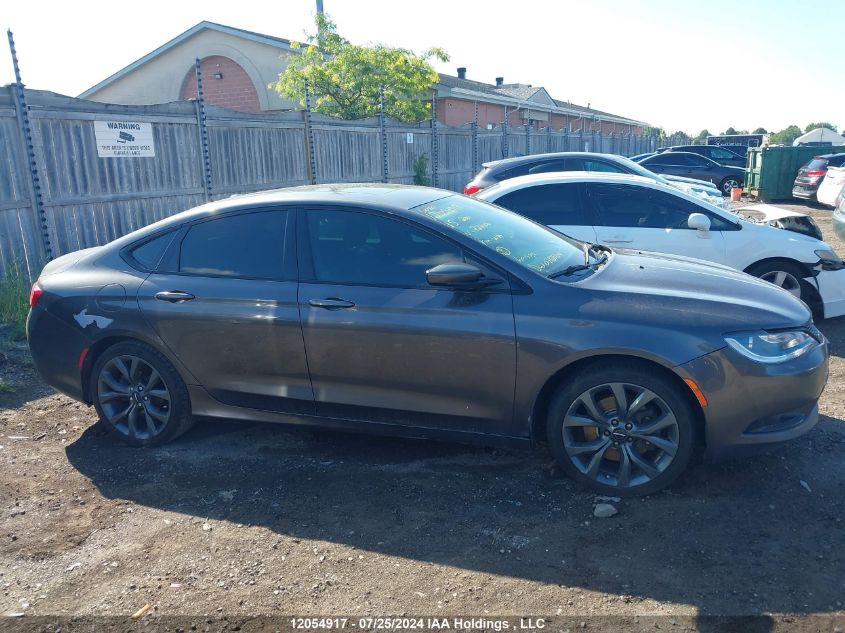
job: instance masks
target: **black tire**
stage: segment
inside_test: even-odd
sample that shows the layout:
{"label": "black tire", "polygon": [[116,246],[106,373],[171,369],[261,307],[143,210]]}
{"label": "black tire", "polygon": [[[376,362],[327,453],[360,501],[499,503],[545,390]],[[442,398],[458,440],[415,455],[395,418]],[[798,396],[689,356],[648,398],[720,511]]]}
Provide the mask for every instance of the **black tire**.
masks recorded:
{"label": "black tire", "polygon": [[[551,401],[546,424],[549,447],[555,459],[569,476],[586,487],[602,494],[622,497],[650,494],[670,486],[686,468],[693,456],[696,434],[696,418],[692,406],[676,384],[649,363],[623,359],[596,362],[560,386]],[[589,427],[564,427],[564,418],[575,408],[580,407],[579,401],[590,389],[599,395],[607,383],[624,384],[626,394],[636,394],[635,386],[657,395],[657,400],[638,409],[636,413],[647,413],[645,407],[655,407],[655,418],[662,419],[660,409],[665,405],[673,415],[676,426],[662,431],[671,431],[675,448],[672,456],[646,441],[629,438],[627,444],[623,441],[620,448],[607,447],[600,457],[601,471],[595,476],[586,475],[583,463],[575,463],[581,456],[571,457],[572,441],[567,449],[565,433],[586,432]],[[621,480],[622,459],[628,462],[630,471],[641,470],[630,456],[634,451],[641,462],[651,465],[658,474],[649,476],[648,471],[642,469],[637,477],[632,477],[628,485],[621,486],[618,481],[603,483],[604,479],[611,480],[613,468],[617,468],[616,477]],[[642,428],[637,421],[632,432],[636,433],[638,428],[645,429],[656,420],[646,417]],[[605,441],[597,435],[606,433],[595,428],[596,438],[586,438],[589,443]],[[654,453],[662,463],[652,462],[648,455]],[[627,403],[626,408],[635,406],[635,399]],[[611,412],[608,424],[617,414]],[[619,427],[613,429],[607,427],[614,432],[623,430]],[[648,436],[657,439],[659,432]],[[612,443],[613,435],[606,439]]]}
{"label": "black tire", "polygon": [[[746,269],[747,273],[775,284],[789,291],[807,304],[812,307],[814,302],[813,289],[804,278],[809,273],[798,264],[785,260],[774,260],[755,264]],[[786,277],[781,277],[780,273],[784,273]],[[779,282],[780,278],[784,280]]]}
{"label": "black tire", "polygon": [[742,188],[744,183],[737,178],[729,176],[723,179],[720,183],[719,188],[723,196],[730,196],[732,188],[737,187]]}
{"label": "black tire", "polygon": [[[158,351],[140,342],[128,341],[115,344],[104,351],[95,362],[90,375],[90,394],[102,426],[112,434],[131,446],[146,447],[157,446],[172,441],[190,429],[193,424],[189,395],[185,384],[172,364]],[[145,393],[133,393],[139,387],[143,390],[152,380],[154,385]],[[135,409],[134,413],[119,415],[125,406]],[[136,377],[120,371],[135,368]],[[124,381],[129,385],[126,394],[115,386],[124,387]]]}

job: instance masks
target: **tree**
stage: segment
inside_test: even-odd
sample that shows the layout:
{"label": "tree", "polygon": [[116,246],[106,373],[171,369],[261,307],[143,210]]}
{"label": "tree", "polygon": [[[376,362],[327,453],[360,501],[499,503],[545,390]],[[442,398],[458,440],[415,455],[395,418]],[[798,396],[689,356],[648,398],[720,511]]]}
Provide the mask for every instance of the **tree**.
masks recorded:
{"label": "tree", "polygon": [[818,128],[826,128],[831,130],[837,133],[837,128],[830,123],[826,122],[820,122],[816,123],[810,123],[805,127],[804,131],[805,133]]}
{"label": "tree", "polygon": [[706,144],[707,137],[711,135],[707,129],[703,129],[698,135],[693,138],[693,143],[696,144],[702,144],[700,145]]}
{"label": "tree", "polygon": [[780,144],[789,145],[797,138],[802,135],[801,129],[796,125],[791,125],[776,133],[770,134],[770,143],[775,144]]}
{"label": "tree", "polygon": [[283,96],[297,100],[304,105],[304,80],[308,79],[313,111],[345,119],[358,119],[377,115],[379,111],[379,88],[384,85],[385,112],[388,116],[407,122],[414,122],[430,117],[430,89],[438,80],[438,74],[427,61],[432,58],[448,62],[448,55],[441,49],[433,48],[419,55],[410,50],[379,45],[361,46],[353,44],[338,34],[335,23],[325,14],[318,13],[315,20],[317,32],[307,38],[308,44],[293,43],[293,47],[302,48],[302,53],[291,57],[288,67],[280,75],[274,87]]}
{"label": "tree", "polygon": [[732,127],[730,127],[721,134],[723,135],[734,135],[739,133]]}
{"label": "tree", "polygon": [[757,127],[753,132],[753,134],[766,134],[768,133],[766,129],[762,127]]}

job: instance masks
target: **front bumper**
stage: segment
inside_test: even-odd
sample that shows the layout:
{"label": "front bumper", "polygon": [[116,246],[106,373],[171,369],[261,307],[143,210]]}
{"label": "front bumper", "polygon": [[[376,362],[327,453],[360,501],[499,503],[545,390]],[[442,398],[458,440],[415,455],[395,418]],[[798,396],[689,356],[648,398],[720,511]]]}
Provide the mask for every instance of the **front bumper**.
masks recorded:
{"label": "front bumper", "polygon": [[[845,315],[845,269],[841,270],[823,270],[819,271],[815,278],[818,285],[818,290],[823,306],[824,319]],[[845,232],[845,226],[842,231]]]}
{"label": "front bumper", "polygon": [[775,444],[798,437],[812,429],[818,421],[818,400],[827,382],[829,349],[826,339],[820,346],[797,358],[780,364],[764,364],[755,362],[727,347],[677,367],[683,378],[691,378],[700,388],[709,403],[704,407],[706,456],[712,459],[721,459],[764,450]]}

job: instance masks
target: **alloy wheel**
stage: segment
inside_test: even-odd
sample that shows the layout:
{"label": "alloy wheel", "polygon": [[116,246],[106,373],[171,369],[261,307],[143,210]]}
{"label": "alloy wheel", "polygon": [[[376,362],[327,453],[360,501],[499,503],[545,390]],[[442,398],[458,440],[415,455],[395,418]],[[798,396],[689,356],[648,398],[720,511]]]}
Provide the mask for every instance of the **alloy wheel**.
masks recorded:
{"label": "alloy wheel", "polygon": [[741,186],[737,180],[729,179],[724,182],[723,186],[723,190],[726,194],[730,195],[732,188],[736,188]]}
{"label": "alloy wheel", "polygon": [[765,272],[760,278],[784,289],[800,299],[801,297],[801,288],[799,280],[793,275],[785,271],[778,271]]}
{"label": "alloy wheel", "polygon": [[649,389],[634,384],[614,382],[592,387],[576,398],[565,414],[562,431],[564,448],[575,467],[582,473],[597,483],[620,488],[628,488],[644,484],[656,478],[669,467],[679,449],[680,432],[676,416],[665,400]]}
{"label": "alloy wheel", "polygon": [[159,372],[150,364],[137,356],[121,355],[114,358],[105,363],[100,372],[97,384],[97,395],[101,409],[108,422],[122,435],[141,440],[145,440],[158,436],[167,426],[171,413],[171,395]]}

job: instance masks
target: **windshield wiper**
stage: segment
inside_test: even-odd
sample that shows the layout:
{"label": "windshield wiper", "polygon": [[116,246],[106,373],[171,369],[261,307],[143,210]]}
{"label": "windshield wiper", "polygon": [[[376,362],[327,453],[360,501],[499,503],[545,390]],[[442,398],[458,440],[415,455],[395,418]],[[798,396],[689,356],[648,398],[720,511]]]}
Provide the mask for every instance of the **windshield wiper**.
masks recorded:
{"label": "windshield wiper", "polygon": [[595,262],[578,265],[573,265],[568,267],[561,271],[552,274],[548,276],[549,279],[553,279],[564,276],[568,276],[580,271],[587,270],[604,264],[608,259],[607,253],[603,253]]}

